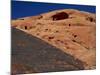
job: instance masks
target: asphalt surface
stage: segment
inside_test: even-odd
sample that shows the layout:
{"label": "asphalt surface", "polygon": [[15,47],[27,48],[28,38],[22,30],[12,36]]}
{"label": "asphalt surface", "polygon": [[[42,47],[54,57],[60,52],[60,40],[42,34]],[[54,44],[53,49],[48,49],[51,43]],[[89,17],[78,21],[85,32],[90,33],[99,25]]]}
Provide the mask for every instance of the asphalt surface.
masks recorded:
{"label": "asphalt surface", "polygon": [[11,74],[14,75],[18,74],[35,73],[51,72],[64,71],[69,71],[80,70],[84,70],[83,64],[84,63],[77,59],[76,59],[72,56],[69,54],[64,53],[63,51],[53,46],[51,46],[51,45],[36,37],[30,35],[20,30],[13,28],[12,29],[12,37],[11,41],[12,45],[11,48],[12,52],[10,53],[12,53],[11,60],[12,64],[11,62],[11,72],[12,70]]}

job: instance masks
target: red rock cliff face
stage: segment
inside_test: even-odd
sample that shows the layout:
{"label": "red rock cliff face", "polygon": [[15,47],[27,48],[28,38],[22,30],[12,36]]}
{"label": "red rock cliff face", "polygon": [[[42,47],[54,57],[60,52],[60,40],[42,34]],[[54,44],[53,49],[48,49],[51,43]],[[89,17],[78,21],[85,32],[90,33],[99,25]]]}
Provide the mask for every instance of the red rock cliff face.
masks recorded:
{"label": "red rock cliff face", "polygon": [[65,9],[63,10],[59,10],[45,13],[38,16],[32,16],[19,19],[15,20],[12,20],[12,27],[14,27],[34,36],[41,39],[46,42],[57,48],[58,48],[62,51],[71,55],[77,59],[78,59],[84,63],[85,70],[86,69],[95,69],[96,61],[95,57],[96,55],[96,34],[95,30],[96,26],[96,15],[91,13],[81,11],[70,9]]}

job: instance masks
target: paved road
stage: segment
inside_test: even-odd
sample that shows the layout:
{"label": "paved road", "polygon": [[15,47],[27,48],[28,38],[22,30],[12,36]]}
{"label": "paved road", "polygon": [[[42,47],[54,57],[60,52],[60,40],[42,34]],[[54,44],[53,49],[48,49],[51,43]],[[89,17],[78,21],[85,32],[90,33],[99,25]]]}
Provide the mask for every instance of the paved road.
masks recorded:
{"label": "paved road", "polygon": [[65,53],[59,49],[58,49],[53,46],[52,46],[49,44],[38,38],[32,36],[20,30],[13,28],[12,29],[12,61],[11,59],[12,63],[11,65],[12,65],[11,71],[12,69],[12,75],[15,75],[21,73],[33,73],[48,72],[65,71],[79,70],[83,70],[84,69],[83,64],[82,62],[76,59],[72,56],[68,54]]}

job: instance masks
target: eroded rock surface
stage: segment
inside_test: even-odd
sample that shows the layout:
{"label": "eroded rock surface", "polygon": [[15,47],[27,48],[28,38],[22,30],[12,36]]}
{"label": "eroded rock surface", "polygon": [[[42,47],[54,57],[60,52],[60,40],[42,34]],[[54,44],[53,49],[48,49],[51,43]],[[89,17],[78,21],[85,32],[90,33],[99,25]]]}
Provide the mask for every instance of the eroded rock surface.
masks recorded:
{"label": "eroded rock surface", "polygon": [[65,9],[63,10],[58,10],[41,14],[38,16],[32,16],[19,19],[16,20],[12,20],[12,27],[14,27],[34,36],[41,39],[46,42],[59,49],[67,54],[69,54],[75,58],[83,62],[84,64],[85,69],[95,69],[96,62],[95,58],[96,54],[96,35],[95,31],[96,27],[96,15],[92,13],[85,12],[71,9]]}

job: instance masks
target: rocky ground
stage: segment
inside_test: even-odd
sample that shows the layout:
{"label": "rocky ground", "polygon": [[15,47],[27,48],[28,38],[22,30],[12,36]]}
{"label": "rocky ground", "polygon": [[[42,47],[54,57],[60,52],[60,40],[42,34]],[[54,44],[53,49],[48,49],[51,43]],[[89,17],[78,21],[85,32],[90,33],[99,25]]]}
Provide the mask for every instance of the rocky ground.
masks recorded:
{"label": "rocky ground", "polygon": [[[95,69],[96,63],[96,30],[96,15],[92,13],[81,11],[76,10],[72,9],[64,9],[62,10],[58,10],[41,14],[37,16],[31,16],[23,18],[20,18],[16,20],[13,20],[11,21],[12,27],[22,31],[34,37],[38,38],[52,46],[53,46],[60,50],[60,51],[70,55],[76,59],[77,59],[82,62],[84,69]],[[68,59],[63,59],[66,60]]]}

